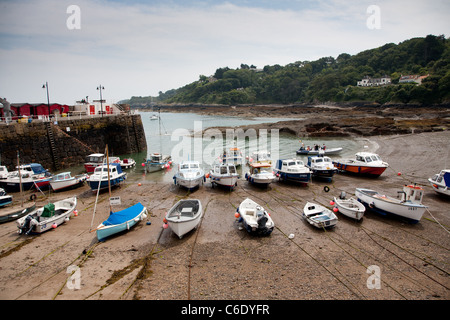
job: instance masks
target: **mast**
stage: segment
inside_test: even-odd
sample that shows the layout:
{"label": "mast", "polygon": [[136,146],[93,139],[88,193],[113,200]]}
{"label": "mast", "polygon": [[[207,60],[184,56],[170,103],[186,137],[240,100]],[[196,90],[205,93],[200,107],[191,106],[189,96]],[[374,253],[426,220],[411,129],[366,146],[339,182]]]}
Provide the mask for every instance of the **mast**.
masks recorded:
{"label": "mast", "polygon": [[[111,192],[110,177],[110,173],[109,160],[108,149],[108,145],[106,145],[106,155],[107,163],[108,179],[108,183],[109,197],[111,200]],[[110,208],[110,212],[112,212],[111,202],[109,201]]]}
{"label": "mast", "polygon": [[17,162],[19,178],[19,184],[21,199],[21,205],[23,208],[23,198],[22,181],[20,167],[20,162],[19,151],[17,151]]}

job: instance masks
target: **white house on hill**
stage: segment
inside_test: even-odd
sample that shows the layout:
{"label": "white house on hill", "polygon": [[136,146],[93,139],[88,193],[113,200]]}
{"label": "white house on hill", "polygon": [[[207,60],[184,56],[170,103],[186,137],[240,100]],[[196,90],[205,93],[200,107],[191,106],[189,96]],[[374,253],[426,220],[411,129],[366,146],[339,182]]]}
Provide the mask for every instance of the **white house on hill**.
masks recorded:
{"label": "white house on hill", "polygon": [[389,76],[385,75],[383,77],[379,78],[372,78],[368,76],[365,76],[362,80],[357,82],[357,86],[368,87],[377,86],[381,86],[386,85],[391,83],[391,79]]}

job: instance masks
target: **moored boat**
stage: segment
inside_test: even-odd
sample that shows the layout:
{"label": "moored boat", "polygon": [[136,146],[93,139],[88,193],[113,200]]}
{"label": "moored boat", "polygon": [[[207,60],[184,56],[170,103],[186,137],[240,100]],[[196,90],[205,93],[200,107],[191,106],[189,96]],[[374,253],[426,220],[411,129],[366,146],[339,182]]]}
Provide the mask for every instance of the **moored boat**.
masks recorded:
{"label": "moored boat", "polygon": [[379,213],[383,215],[391,215],[398,216],[407,220],[412,223],[418,223],[428,207],[422,204],[422,200],[424,192],[423,188],[413,185],[405,185],[402,191],[398,191],[400,198],[394,198],[370,189],[360,188],[356,188],[355,195],[358,199],[362,203],[371,210]]}
{"label": "moored boat", "polygon": [[245,176],[246,180],[253,184],[265,186],[267,186],[275,180],[275,175],[273,174],[271,165],[267,163],[251,163],[250,165],[249,163],[250,172],[246,173]]}
{"label": "moored boat", "polygon": [[58,191],[72,188],[76,188],[80,186],[85,182],[87,178],[87,174],[82,174],[74,176],[71,175],[71,172],[63,172],[53,176],[49,182],[51,187],[54,191]]}
{"label": "moored boat", "polygon": [[118,233],[128,230],[139,222],[147,217],[147,209],[139,202],[132,206],[120,211],[114,212],[111,211],[108,219],[104,221],[95,229],[98,241],[102,241],[106,239],[106,238]]}
{"label": "moored boat", "polygon": [[221,185],[226,187],[233,188],[237,185],[237,180],[239,179],[239,175],[236,170],[235,164],[225,163],[218,163],[213,166],[207,176],[208,179],[209,177],[213,188],[216,185]]}
{"label": "moored boat", "polygon": [[441,170],[439,174],[436,174],[432,177],[428,179],[428,180],[434,191],[438,193],[443,195],[450,196],[450,169],[444,169],[446,170]]}
{"label": "moored boat", "polygon": [[248,198],[240,204],[235,215],[239,222],[242,222],[243,226],[249,233],[259,235],[267,235],[271,234],[274,228],[274,223],[270,215],[264,208],[254,201]]}
{"label": "moored boat", "polygon": [[302,160],[292,159],[282,159],[277,161],[274,171],[277,177],[281,180],[299,182],[305,184],[309,183],[311,178],[311,173],[310,169],[305,166]]}
{"label": "moored boat", "polygon": [[50,203],[32,212],[16,221],[19,230],[19,234],[42,233],[58,226],[65,222],[75,210],[77,203],[77,197],[72,197],[51,203]]}
{"label": "moored boat", "polygon": [[200,222],[203,215],[203,209],[200,200],[196,199],[179,200],[167,213],[164,221],[171,229],[180,239],[186,234],[192,230],[197,227]]}
{"label": "moored boat", "polygon": [[243,164],[243,158],[241,150],[237,147],[233,147],[226,151],[225,151],[221,158],[224,164],[225,163],[231,163],[235,165],[237,167]]}
{"label": "moored boat", "polygon": [[95,168],[103,164],[104,160],[104,154],[98,153],[93,153],[95,154],[91,154],[86,157],[85,160],[84,166],[87,173],[91,173],[94,172]]}
{"label": "moored boat", "polygon": [[334,203],[337,210],[334,212],[339,212],[346,216],[360,221],[363,217],[366,209],[364,205],[356,199],[352,197],[347,199],[343,191],[339,197],[334,197]]}
{"label": "moored boat", "polygon": [[26,206],[28,207],[23,207],[5,208],[0,211],[0,224],[16,220],[34,211],[36,207],[36,206],[35,202],[31,205]]}
{"label": "moored boat", "polygon": [[314,226],[318,228],[326,228],[333,227],[337,224],[338,220],[337,216],[333,212],[327,208],[319,204],[307,202],[304,208],[302,216],[306,219],[307,222]]}
{"label": "moored boat", "polygon": [[0,207],[2,207],[12,203],[13,199],[13,197],[12,196],[7,194],[5,190],[2,188],[0,188]]}
{"label": "moored boat", "polygon": [[6,166],[0,166],[0,179],[6,179],[8,175],[9,171],[8,173],[8,170]]}
{"label": "moored boat", "polygon": [[313,148],[301,146],[296,152],[299,155],[331,155],[340,153],[343,149],[342,147],[330,148],[325,148],[317,146]]}
{"label": "moored boat", "polygon": [[331,180],[332,178],[338,170],[338,169],[334,167],[333,163],[330,157],[326,156],[309,156],[308,159],[306,166],[311,170],[312,174],[313,177]]}
{"label": "moored boat", "polygon": [[150,158],[146,160],[145,165],[145,171],[148,173],[154,172],[170,168],[171,164],[172,164],[171,157],[170,155],[164,156],[162,154],[158,153],[151,153]]}
{"label": "moored boat", "polygon": [[[110,163],[109,165],[107,164],[102,165],[95,168],[94,173],[87,178],[87,181],[92,191],[97,191],[97,189],[103,189],[108,188],[109,183],[111,187],[118,186],[126,179],[127,173],[123,172],[119,163]],[[109,176],[108,173],[108,168],[109,170]],[[108,180],[109,177],[110,183]]]}
{"label": "moored boat", "polygon": [[379,155],[373,153],[365,152],[359,152],[355,154],[355,159],[345,159],[336,161],[332,161],[334,165],[338,170],[348,172],[354,174],[370,176],[377,177],[381,175],[388,167],[388,163],[384,162]]}
{"label": "moored boat", "polygon": [[198,161],[182,161],[178,166],[178,172],[174,175],[173,179],[175,184],[186,188],[191,190],[199,186],[205,179],[205,174]]}
{"label": "moored boat", "polygon": [[248,164],[263,163],[272,165],[271,153],[265,150],[260,151],[254,152],[253,152],[248,159]]}

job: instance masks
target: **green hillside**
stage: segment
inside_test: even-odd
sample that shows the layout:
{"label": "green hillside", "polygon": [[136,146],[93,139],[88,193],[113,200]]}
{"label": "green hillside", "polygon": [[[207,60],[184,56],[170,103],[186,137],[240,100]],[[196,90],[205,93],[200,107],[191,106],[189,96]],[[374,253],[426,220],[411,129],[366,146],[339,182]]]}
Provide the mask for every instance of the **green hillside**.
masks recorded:
{"label": "green hillside", "polygon": [[[450,40],[443,35],[437,36],[429,35],[424,38],[413,38],[397,44],[389,43],[377,48],[364,51],[354,55],[343,53],[336,58],[324,57],[315,61],[299,61],[283,66],[277,65],[265,66],[261,69],[243,64],[237,70],[226,67],[218,68],[211,77],[200,75],[198,80],[178,89],[160,92],[158,97],[153,97],[153,102],[166,103],[236,104],[309,103],[362,101],[382,103],[409,103],[436,104],[450,101]],[[377,78],[386,75],[391,76],[392,84],[380,87],[358,87],[356,83],[366,76]],[[420,85],[399,83],[400,75],[429,75]],[[150,104],[150,97],[133,97],[128,101],[132,106]]]}

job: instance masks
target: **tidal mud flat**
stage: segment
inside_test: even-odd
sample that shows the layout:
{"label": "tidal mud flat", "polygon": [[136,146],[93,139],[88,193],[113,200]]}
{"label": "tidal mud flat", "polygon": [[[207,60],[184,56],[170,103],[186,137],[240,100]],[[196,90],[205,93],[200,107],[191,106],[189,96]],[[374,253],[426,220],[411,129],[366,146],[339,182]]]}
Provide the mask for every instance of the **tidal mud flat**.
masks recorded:
{"label": "tidal mud flat", "polygon": [[[148,210],[148,218],[126,232],[98,243],[95,232],[89,232],[109,215],[108,192],[100,194],[94,218],[93,213],[96,196],[87,186],[70,191],[52,194],[50,199],[38,197],[38,206],[77,194],[79,215],[53,230],[37,236],[18,236],[15,221],[0,225],[0,298],[4,300],[20,299],[95,300],[216,300],[220,299],[303,300],[445,300],[449,299],[450,199],[437,195],[426,180],[450,164],[449,152],[450,131],[443,131],[410,134],[373,136],[368,139],[378,144],[377,153],[391,165],[379,178],[365,178],[342,174],[335,175],[332,182],[314,180],[307,186],[274,181],[267,189],[254,187],[242,178],[234,191],[212,187],[208,179],[197,191],[189,192],[170,183],[157,183],[150,180],[127,180],[125,185],[112,191],[112,196],[121,196],[121,205],[112,208],[117,211],[140,201]],[[417,183],[425,189],[423,202],[429,208],[417,225],[368,211],[359,223],[338,213],[338,225],[331,230],[319,230],[309,225],[301,216],[306,201],[314,201],[330,208],[329,201],[343,191],[352,196],[357,186],[371,188],[393,196],[406,184]],[[171,206],[182,198],[201,199],[205,214],[200,225],[180,240],[170,229],[163,229],[163,217]],[[269,237],[253,237],[239,227],[234,214],[239,203],[248,197],[264,206],[275,222],[275,229]],[[379,267],[379,287],[375,287],[367,269],[372,266]],[[325,193],[324,186],[331,188]]]}

